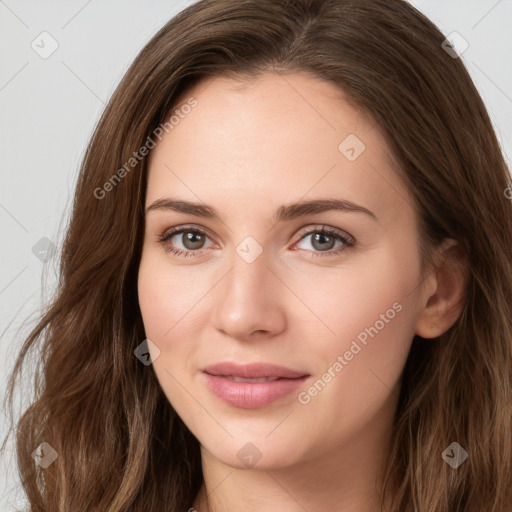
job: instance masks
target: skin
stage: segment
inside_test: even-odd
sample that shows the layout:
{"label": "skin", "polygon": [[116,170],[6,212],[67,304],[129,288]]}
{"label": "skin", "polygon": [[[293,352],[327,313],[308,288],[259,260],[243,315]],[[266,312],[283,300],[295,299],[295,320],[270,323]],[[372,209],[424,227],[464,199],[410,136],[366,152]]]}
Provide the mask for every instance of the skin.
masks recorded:
{"label": "skin", "polygon": [[[457,273],[440,265],[421,280],[417,222],[412,198],[397,175],[386,142],[375,123],[345,101],[337,87],[304,73],[281,76],[267,72],[254,81],[243,82],[223,77],[197,83],[180,98],[181,104],[193,96],[199,104],[151,150],[145,207],[160,199],[170,197],[212,205],[221,213],[222,222],[171,210],[150,210],[146,216],[145,236],[138,281],[139,299],[146,335],[161,352],[152,351],[153,367],[165,395],[201,445],[204,483],[192,506],[198,511],[229,510],[254,511],[303,511],[338,510],[358,512],[379,510],[379,494],[385,460],[388,454],[402,371],[415,333],[430,339],[446,331],[457,319],[464,281]],[[207,389],[202,369],[207,365],[226,360],[241,362],[271,362],[312,375],[299,390],[265,407],[248,410],[225,404]],[[299,391],[306,391],[348,350],[357,335],[377,322],[397,302],[402,309],[356,354],[307,405],[298,402]],[[372,211],[378,219],[359,212],[327,211],[274,224],[272,214],[280,206],[298,201],[324,198],[347,199]],[[322,248],[335,250],[343,245],[339,240],[322,246],[314,243],[314,233],[301,240],[299,234],[325,225],[355,238],[355,246],[327,256]],[[203,244],[194,246],[179,234],[163,244],[158,240],[170,227],[191,226],[207,232]],[[355,134],[367,148],[352,162],[337,147],[350,134]],[[250,264],[237,253],[237,247],[248,235],[256,240],[263,252]],[[246,442],[255,445],[262,457],[251,468],[236,456]],[[174,255],[164,249],[172,247],[193,253],[187,258]],[[438,250],[449,253],[450,242]]]}

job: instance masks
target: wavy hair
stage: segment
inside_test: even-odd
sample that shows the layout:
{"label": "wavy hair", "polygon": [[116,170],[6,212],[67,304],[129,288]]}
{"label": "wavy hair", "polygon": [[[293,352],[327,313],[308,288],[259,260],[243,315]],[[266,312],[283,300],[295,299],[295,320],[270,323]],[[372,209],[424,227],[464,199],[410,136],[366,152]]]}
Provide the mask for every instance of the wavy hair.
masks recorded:
{"label": "wavy hair", "polygon": [[[198,442],[167,401],[153,372],[138,361],[133,352],[145,337],[137,295],[137,276],[143,240],[147,157],[136,161],[131,171],[119,172],[176,106],[176,99],[202,77],[229,76],[252,79],[265,72],[285,74],[303,71],[337,86],[349,103],[367,113],[379,126],[396,161],[396,170],[412,193],[420,222],[421,248],[425,260],[445,237],[456,240],[468,269],[464,308],[453,327],[432,341],[415,337],[404,371],[386,478],[399,482],[392,512],[509,512],[512,508],[512,203],[505,195],[511,177],[486,108],[461,59],[453,57],[441,47],[446,36],[420,12],[404,0],[199,0],[170,20],[143,48],[115,90],[98,123],[83,158],[60,259],[58,289],[21,348],[9,383],[10,405],[30,352],[42,355],[34,372],[35,397],[14,423],[18,467],[31,512],[188,510],[203,481]],[[468,451],[470,457],[455,470],[442,461],[441,453],[454,440]],[[45,470],[35,464],[30,453],[44,441],[57,451],[58,459]],[[107,194],[97,192],[116,175],[118,179]]]}

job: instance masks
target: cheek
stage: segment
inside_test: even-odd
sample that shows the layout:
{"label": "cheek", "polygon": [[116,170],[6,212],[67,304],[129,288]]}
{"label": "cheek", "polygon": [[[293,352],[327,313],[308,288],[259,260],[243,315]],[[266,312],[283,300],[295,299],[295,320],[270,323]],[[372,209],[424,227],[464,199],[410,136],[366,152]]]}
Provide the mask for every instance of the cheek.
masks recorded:
{"label": "cheek", "polygon": [[146,335],[159,349],[159,356],[152,365],[162,388],[169,401],[180,411],[190,406],[187,402],[190,397],[182,390],[190,388],[190,380],[198,371],[197,365],[201,354],[201,340],[206,339],[204,334],[211,312],[204,308],[208,301],[208,296],[218,278],[218,273],[206,269],[201,270],[185,265],[170,264],[165,255],[149,250],[143,256],[139,267],[138,284],[138,298]]}
{"label": "cheek", "polygon": [[386,317],[386,309],[382,310],[388,323],[383,320],[372,320],[353,327],[354,336],[340,334],[335,343],[322,347],[322,363],[318,365],[315,377],[297,398],[304,420],[310,429],[319,423],[332,426],[329,434],[336,439],[353,437],[384,417],[390,418],[393,414],[393,403],[398,399],[400,378],[410,349],[414,330],[411,326],[406,305],[394,303],[399,307]]}
{"label": "cheek", "polygon": [[183,414],[191,406],[187,403],[188,395],[183,390],[183,385],[187,386],[187,378],[193,370],[191,366],[192,356],[195,347],[191,340],[200,339],[199,333],[193,330],[201,328],[198,322],[194,320],[194,307],[200,299],[199,292],[187,277],[185,267],[173,270],[172,275],[162,258],[150,253],[143,254],[139,269],[138,282],[138,298],[146,336],[159,348],[159,356],[153,360],[152,366],[162,389],[168,400],[179,413]]}
{"label": "cheek", "polygon": [[310,412],[312,418],[322,416],[327,424],[338,424],[340,428],[361,428],[370,421],[398,388],[399,379],[406,361],[414,335],[416,316],[416,292],[419,276],[419,262],[413,248],[409,253],[385,250],[369,265],[367,261],[359,268],[340,274],[338,279],[327,281],[321,293],[310,291],[309,298],[332,333],[325,329],[326,335],[317,341],[314,348],[316,361],[315,372],[316,379],[297,400]]}
{"label": "cheek", "polygon": [[146,332],[148,338],[154,337],[156,341],[172,340],[185,324],[188,330],[197,323],[193,321],[195,311],[201,298],[207,293],[208,287],[203,274],[200,280],[197,273],[184,266],[172,268],[165,260],[155,255],[148,254],[142,258],[139,269],[138,282],[138,295],[141,312]]}
{"label": "cheek", "polygon": [[300,308],[300,315],[296,315],[290,323],[298,325],[305,323],[305,319],[322,337],[323,342],[314,344],[318,352],[324,346],[328,352],[347,349],[353,339],[359,338],[362,343],[373,334],[380,339],[386,338],[385,334],[391,337],[391,332],[402,330],[408,334],[414,322],[414,292],[419,276],[419,266],[413,249],[409,254],[397,255],[395,250],[384,247],[369,257],[363,257],[339,269],[311,268],[307,273],[301,272],[300,277],[293,282],[293,289],[296,294],[309,309]]}

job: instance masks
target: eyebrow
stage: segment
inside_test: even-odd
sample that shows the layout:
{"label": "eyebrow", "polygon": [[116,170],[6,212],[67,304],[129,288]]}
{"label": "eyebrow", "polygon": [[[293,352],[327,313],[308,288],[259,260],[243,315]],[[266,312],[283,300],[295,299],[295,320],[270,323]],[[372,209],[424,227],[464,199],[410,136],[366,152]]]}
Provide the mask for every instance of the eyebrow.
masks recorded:
{"label": "eyebrow", "polygon": [[[366,214],[378,222],[377,216],[373,212],[362,206],[345,199],[319,199],[313,200],[301,201],[287,205],[280,206],[275,212],[273,218],[273,223],[292,220],[304,216],[316,214],[331,211],[353,212]],[[155,201],[146,209],[146,213],[153,211],[164,211],[168,210],[206,218],[219,221],[222,221],[221,216],[217,210],[209,205],[171,198],[163,198]]]}

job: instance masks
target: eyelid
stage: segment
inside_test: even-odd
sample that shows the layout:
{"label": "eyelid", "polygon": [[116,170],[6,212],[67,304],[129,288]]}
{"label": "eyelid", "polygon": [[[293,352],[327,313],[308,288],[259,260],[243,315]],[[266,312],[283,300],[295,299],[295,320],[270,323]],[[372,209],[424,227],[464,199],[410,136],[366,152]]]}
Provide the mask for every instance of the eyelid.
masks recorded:
{"label": "eyelid", "polygon": [[[324,232],[332,231],[341,236],[346,238],[355,244],[355,238],[346,231],[324,224],[311,224],[298,231],[297,237],[301,240],[313,231]],[[191,224],[189,225],[185,224],[166,229],[159,238],[167,237],[169,235],[175,234],[185,230],[196,231],[206,234],[211,239],[215,238],[207,228],[202,227]]]}
{"label": "eyelid", "polygon": [[162,234],[158,236],[158,239],[167,238],[181,232],[186,231],[192,231],[207,235],[210,239],[214,239],[210,232],[207,228],[197,226],[193,224],[189,225],[180,225],[165,229]]}
{"label": "eyelid", "polygon": [[354,237],[345,231],[338,228],[332,227],[328,225],[323,224],[317,225],[310,225],[298,232],[299,241],[308,236],[314,232],[330,234],[332,233],[345,239],[352,244],[357,243]]}

